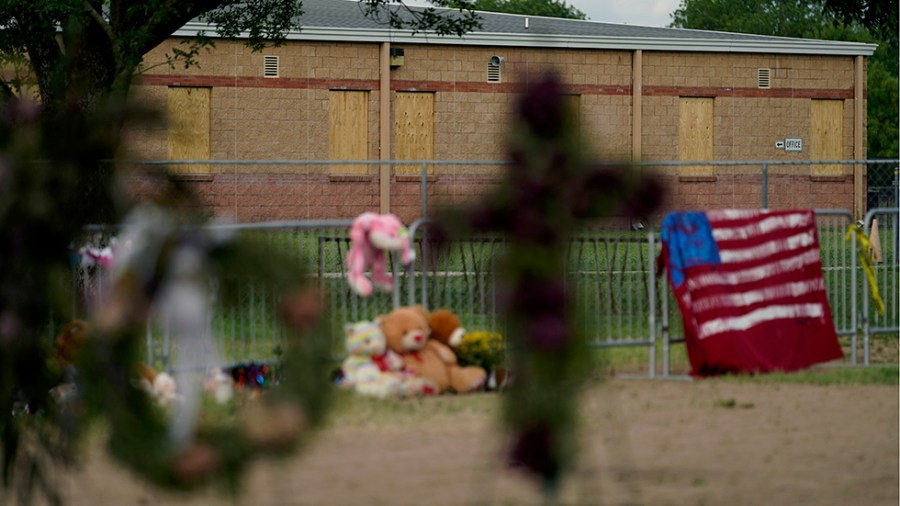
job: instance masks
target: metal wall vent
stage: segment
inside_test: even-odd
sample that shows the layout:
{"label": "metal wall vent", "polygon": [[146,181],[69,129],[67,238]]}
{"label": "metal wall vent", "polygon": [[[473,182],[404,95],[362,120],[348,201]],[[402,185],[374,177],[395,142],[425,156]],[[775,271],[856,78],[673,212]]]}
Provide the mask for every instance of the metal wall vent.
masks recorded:
{"label": "metal wall vent", "polygon": [[771,70],[768,68],[757,68],[757,74],[758,88],[762,88],[766,89],[770,88],[771,82]]}
{"label": "metal wall vent", "polygon": [[487,66],[487,82],[501,82],[501,65],[497,63],[489,62]]}
{"label": "metal wall vent", "polygon": [[275,78],[279,77],[279,56],[264,56],[264,77],[271,78]]}

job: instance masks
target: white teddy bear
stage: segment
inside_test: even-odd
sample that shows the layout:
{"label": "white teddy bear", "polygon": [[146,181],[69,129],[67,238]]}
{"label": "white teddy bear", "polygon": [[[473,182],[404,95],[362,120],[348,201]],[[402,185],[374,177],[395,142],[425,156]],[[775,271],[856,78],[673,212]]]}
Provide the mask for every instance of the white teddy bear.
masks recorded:
{"label": "white teddy bear", "polygon": [[434,393],[436,388],[428,381],[415,376],[411,371],[406,370],[402,357],[387,348],[386,340],[378,323],[363,321],[345,325],[346,346],[348,354],[341,367],[343,375],[340,385],[345,388],[351,388],[360,394],[382,398],[393,397],[406,397]]}

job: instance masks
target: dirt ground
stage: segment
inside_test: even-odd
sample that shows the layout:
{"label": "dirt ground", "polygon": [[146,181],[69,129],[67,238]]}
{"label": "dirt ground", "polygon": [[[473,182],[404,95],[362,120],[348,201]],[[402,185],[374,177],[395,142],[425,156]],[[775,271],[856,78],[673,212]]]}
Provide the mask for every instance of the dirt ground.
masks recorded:
{"label": "dirt ground", "polygon": [[[689,381],[615,380],[588,388],[583,401],[584,426],[581,458],[577,470],[569,475],[560,494],[561,504],[634,505],[898,505],[900,461],[898,388],[894,386],[830,386],[745,383],[719,380]],[[154,490],[120,469],[102,451],[100,442],[92,445],[81,468],[57,478],[67,505],[189,505],[228,504],[239,506],[316,505],[542,505],[542,497],[533,481],[502,464],[503,438],[496,429],[500,393],[415,400],[400,406],[401,413],[387,417],[362,411],[335,417],[302,453],[289,460],[260,462],[251,469],[243,494],[233,499],[213,490],[184,497]]]}

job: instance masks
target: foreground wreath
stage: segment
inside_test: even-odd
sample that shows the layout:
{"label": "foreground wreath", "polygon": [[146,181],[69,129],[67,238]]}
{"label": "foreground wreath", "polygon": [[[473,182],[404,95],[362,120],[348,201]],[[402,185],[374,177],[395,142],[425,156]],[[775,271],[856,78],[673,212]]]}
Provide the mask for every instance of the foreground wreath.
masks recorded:
{"label": "foreground wreath", "polygon": [[[174,214],[155,207],[138,208],[127,221],[112,272],[112,294],[93,309],[93,331],[77,361],[79,394],[67,410],[82,421],[100,419],[107,421],[110,452],[123,463],[155,484],[168,488],[188,489],[213,482],[223,483],[231,492],[237,490],[244,470],[255,458],[290,453],[303,443],[324,415],[330,390],[328,378],[329,337],[325,325],[321,325],[319,295],[312,289],[303,286],[304,274],[295,260],[272,257],[277,254],[214,227],[199,228],[179,221]],[[279,366],[279,386],[259,396],[243,397],[221,404],[204,397],[202,384],[208,370],[215,365],[209,348],[214,345],[208,323],[213,295],[225,304],[236,304],[236,282],[262,282],[280,298],[279,316],[287,338]],[[136,380],[140,370],[139,347],[150,315],[161,315],[178,341],[175,369],[178,380],[178,396],[170,406],[160,406]]]}

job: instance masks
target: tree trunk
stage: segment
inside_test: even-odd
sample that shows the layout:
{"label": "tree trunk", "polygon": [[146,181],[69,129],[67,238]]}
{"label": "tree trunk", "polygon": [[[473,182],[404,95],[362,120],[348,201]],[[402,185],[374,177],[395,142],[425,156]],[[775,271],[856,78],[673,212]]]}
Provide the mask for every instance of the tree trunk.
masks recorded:
{"label": "tree trunk", "polygon": [[125,120],[125,100],[133,69],[119,69],[110,36],[98,22],[86,14],[76,13],[69,18],[59,44],[55,41],[45,41],[28,48],[39,85],[43,111],[43,147],[55,173],[48,183],[55,187],[54,192],[63,208],[72,210],[77,223],[114,223],[120,215],[114,204],[112,160],[120,144],[120,132]]}

